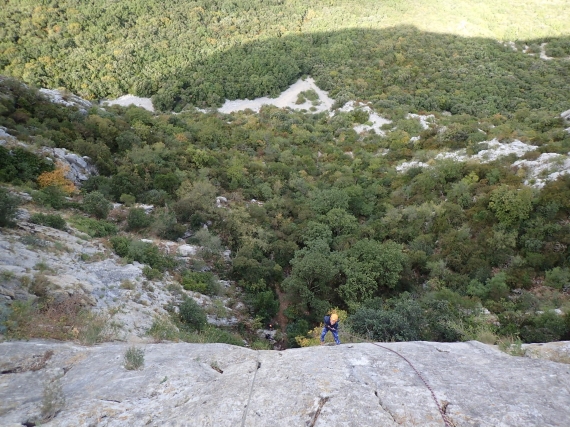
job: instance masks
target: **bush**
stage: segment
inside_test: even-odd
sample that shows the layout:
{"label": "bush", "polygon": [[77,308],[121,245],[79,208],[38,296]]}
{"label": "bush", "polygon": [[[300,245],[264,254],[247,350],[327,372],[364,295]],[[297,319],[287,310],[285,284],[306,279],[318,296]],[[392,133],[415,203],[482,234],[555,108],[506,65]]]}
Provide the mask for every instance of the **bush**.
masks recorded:
{"label": "bush", "polygon": [[129,207],[133,205],[136,201],[136,200],[135,196],[128,194],[122,194],[119,199],[125,206]]}
{"label": "bush", "polygon": [[50,214],[36,213],[31,216],[29,221],[32,223],[46,226],[61,230],[65,230],[67,225],[65,220],[61,216],[57,214]]}
{"label": "bush", "polygon": [[162,274],[159,270],[152,268],[149,266],[144,266],[142,271],[144,276],[149,280],[161,279],[163,275]]}
{"label": "bush", "polygon": [[52,208],[57,210],[63,208],[66,202],[65,198],[67,194],[58,186],[48,186],[39,191],[33,193],[33,199],[38,203],[43,206]]}
{"label": "bush", "polygon": [[113,236],[110,240],[113,249],[118,256],[123,257],[127,257],[129,253],[129,248],[132,241],[128,238],[123,236]]}
{"label": "bush", "polygon": [[53,171],[49,171],[44,172],[38,176],[37,181],[40,188],[43,188],[51,186],[57,186],[67,194],[73,193],[77,190],[74,183],[64,176],[69,172],[70,167],[66,165],[59,164],[57,169]]}
{"label": "bush", "polygon": [[266,290],[268,291],[263,291],[256,294],[252,297],[252,303],[254,310],[255,315],[261,317],[265,323],[269,322],[277,313],[279,308],[279,302],[276,298],[272,290]]}
{"label": "bush", "polygon": [[144,365],[144,350],[131,346],[133,347],[128,348],[124,356],[124,365],[125,369],[130,370],[136,370],[141,369]]}
{"label": "bush", "polygon": [[100,191],[94,191],[84,196],[83,202],[83,210],[87,213],[94,216],[98,219],[106,219],[112,207],[111,203],[110,203]]}
{"label": "bush", "polygon": [[142,208],[130,208],[127,218],[127,230],[137,230],[145,228],[149,226],[152,222],[152,217],[146,214],[145,210]]}
{"label": "bush", "polygon": [[288,346],[293,347],[299,347],[298,343],[296,339],[298,337],[306,337],[309,330],[309,324],[305,319],[301,319],[287,325],[286,333],[287,335]]}
{"label": "bush", "polygon": [[186,228],[183,224],[177,223],[176,216],[171,212],[161,212],[156,216],[152,225],[152,230],[155,234],[161,238],[174,241],[184,235]]}
{"label": "bush", "polygon": [[387,341],[408,341],[421,340],[421,330],[424,322],[421,305],[406,292],[396,298],[390,299],[383,303],[379,300],[375,300],[358,309],[348,320],[354,331],[370,340]]}
{"label": "bush", "polygon": [[200,331],[204,330],[207,324],[207,319],[205,311],[191,298],[187,297],[186,296],[179,308],[179,315],[180,319],[184,324],[192,329]]}
{"label": "bush", "polygon": [[522,340],[527,343],[542,343],[560,341],[567,331],[566,321],[564,317],[558,315],[552,311],[549,311],[532,318],[528,324],[521,327],[520,335]]}
{"label": "bush", "polygon": [[9,227],[14,225],[14,219],[16,215],[18,206],[20,203],[20,199],[16,196],[11,195],[8,190],[4,188],[0,188],[0,227]]}
{"label": "bush", "polygon": [[144,264],[148,264],[151,268],[156,269],[161,272],[163,272],[168,269],[174,267],[175,263],[174,259],[171,257],[163,255],[155,244],[139,241],[131,241],[128,248],[127,259],[131,261],[137,261]]}
{"label": "bush", "polygon": [[60,377],[58,377],[46,381],[43,392],[41,411],[41,420],[34,422],[39,425],[44,424],[54,418],[65,406],[65,398]]}
{"label": "bush", "polygon": [[184,274],[182,282],[184,289],[197,292],[208,295],[217,295],[219,291],[219,287],[215,277],[212,273],[208,272],[188,272]]}
{"label": "bush", "polygon": [[166,340],[171,341],[178,341],[179,333],[177,328],[171,323],[169,319],[156,317],[153,321],[151,328],[147,331],[147,335],[153,338],[155,342],[161,342]]}
{"label": "bush", "polygon": [[148,191],[141,195],[141,199],[144,203],[151,204],[155,206],[165,206],[170,197],[167,192],[163,190],[152,189]]}
{"label": "bush", "polygon": [[117,234],[117,227],[112,223],[103,220],[99,220],[77,216],[72,218],[73,226],[82,232],[87,234],[92,237],[104,237]]}
{"label": "bush", "polygon": [[545,276],[546,276],[544,284],[547,286],[560,289],[570,282],[570,273],[568,268],[555,267],[551,270],[547,271]]}
{"label": "bush", "polygon": [[26,150],[21,148],[15,148],[9,151],[7,148],[0,146],[0,181],[11,182],[17,180],[24,182],[34,180],[45,171],[54,171],[54,165],[45,159]]}
{"label": "bush", "polygon": [[[175,266],[175,260],[171,257],[163,255],[157,246],[151,243],[139,241],[133,241],[127,237],[121,236],[115,236],[110,239],[111,244],[116,254],[130,261],[138,261],[139,263],[148,264],[153,269],[162,272]],[[152,277],[153,272],[147,271]]]}
{"label": "bush", "polygon": [[[82,295],[76,294],[56,303],[53,299],[43,298],[35,302],[14,301],[11,306],[11,310],[5,322],[6,330],[6,337],[13,339],[41,338],[68,341],[76,340],[83,344],[90,345],[111,339],[111,332],[108,328],[108,318],[92,313],[85,309]],[[35,279],[30,291],[45,297],[45,282],[44,277]],[[76,328],[68,328],[72,325]]]}

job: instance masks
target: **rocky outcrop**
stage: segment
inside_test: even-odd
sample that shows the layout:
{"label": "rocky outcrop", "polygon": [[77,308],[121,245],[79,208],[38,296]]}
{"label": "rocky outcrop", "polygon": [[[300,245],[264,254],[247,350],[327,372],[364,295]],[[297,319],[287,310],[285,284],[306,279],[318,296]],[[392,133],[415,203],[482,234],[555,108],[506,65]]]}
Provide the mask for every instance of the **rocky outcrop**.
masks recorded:
{"label": "rocky outcrop", "polygon": [[565,342],[535,343],[521,345],[522,353],[523,351],[525,357],[537,359],[545,359],[556,362],[570,364],[570,340]]}
{"label": "rocky outcrop", "polygon": [[63,105],[67,107],[76,107],[83,113],[87,113],[87,110],[92,107],[92,103],[64,89],[49,89],[43,88],[38,91],[50,100],[50,101],[54,103]]}
{"label": "rocky outcrop", "polygon": [[[61,301],[68,297],[75,296],[85,305],[102,314],[113,314],[112,321],[119,327],[116,338],[123,339],[135,336],[144,337],[156,318],[169,316],[166,308],[177,305],[185,295],[193,298],[206,309],[214,306],[223,311],[227,316],[208,315],[209,322],[216,325],[233,325],[237,323],[236,314],[227,306],[228,298],[210,297],[184,290],[168,273],[160,280],[150,281],[144,277],[142,264],[136,262],[125,264],[99,239],[85,240],[86,236],[72,228],[64,231],[29,223],[23,220],[18,223],[18,229],[4,229],[0,235],[0,304],[10,305],[14,300],[27,300],[37,298],[30,290],[30,284],[41,282],[45,285],[44,292],[56,301]],[[176,256],[182,261],[190,259],[182,256],[177,249],[186,245],[165,240],[154,243],[170,254]],[[223,281],[222,286],[227,287],[228,283]]]}
{"label": "rocky outcrop", "polygon": [[[138,371],[125,370],[124,357],[129,344],[108,344],[92,347],[82,347],[71,344],[31,341],[0,343],[0,425],[18,425],[42,420],[42,408],[47,396],[57,408],[53,420],[43,421],[46,426],[443,426],[444,422],[438,405],[450,424],[460,426],[570,426],[570,365],[542,360],[510,356],[479,342],[457,343],[410,342],[381,344],[388,349],[366,343],[272,351],[256,351],[224,344],[198,344],[176,343],[145,345],[144,349],[144,366]],[[437,401],[413,368],[401,356],[408,360],[431,388]]]}
{"label": "rocky outcrop", "polygon": [[99,173],[89,157],[85,156],[82,157],[76,154],[70,152],[62,148],[56,148],[42,147],[42,153],[50,158],[55,162],[58,162],[67,167],[68,171],[65,177],[72,181],[73,181],[75,185],[79,186],[91,176]]}

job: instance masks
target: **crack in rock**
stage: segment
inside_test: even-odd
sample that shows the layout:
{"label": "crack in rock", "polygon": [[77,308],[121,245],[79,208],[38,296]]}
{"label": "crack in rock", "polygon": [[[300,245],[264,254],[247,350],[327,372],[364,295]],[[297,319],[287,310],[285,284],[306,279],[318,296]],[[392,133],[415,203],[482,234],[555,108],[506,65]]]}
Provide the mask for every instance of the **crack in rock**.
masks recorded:
{"label": "crack in rock", "polygon": [[393,422],[399,426],[401,425],[396,419],[396,418],[392,412],[386,407],[384,405],[382,400],[379,395],[377,391],[374,391],[375,396],[378,398],[378,401],[381,408],[392,418]]}
{"label": "crack in rock", "polygon": [[329,397],[321,397],[319,401],[319,404],[317,410],[316,410],[312,420],[311,421],[308,425],[310,427],[314,427],[323,407],[329,399]]}

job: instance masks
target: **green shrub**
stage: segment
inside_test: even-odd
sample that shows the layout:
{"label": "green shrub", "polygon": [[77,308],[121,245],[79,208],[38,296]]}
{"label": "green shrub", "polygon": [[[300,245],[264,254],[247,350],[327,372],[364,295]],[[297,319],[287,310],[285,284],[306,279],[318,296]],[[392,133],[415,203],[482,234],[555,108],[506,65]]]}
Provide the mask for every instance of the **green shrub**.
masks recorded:
{"label": "green shrub", "polygon": [[[138,261],[139,263],[146,264],[160,272],[163,272],[168,269],[174,268],[176,264],[175,260],[171,256],[163,255],[155,244],[139,241],[133,241],[129,238],[124,236],[113,236],[110,240],[112,246],[116,254],[127,259],[129,261]],[[151,276],[155,274],[150,271],[147,271]]]}
{"label": "green shrub", "polygon": [[566,321],[564,317],[557,314],[553,311],[549,311],[538,315],[529,320],[527,324],[521,327],[520,335],[522,340],[527,343],[541,343],[552,342],[561,340],[567,331]]}
{"label": "green shrub", "polygon": [[171,212],[162,212],[156,215],[152,225],[152,230],[155,234],[161,238],[173,241],[183,236],[186,231],[186,227],[182,224],[178,223],[175,214]]}
{"label": "green shrub", "polygon": [[82,208],[87,213],[94,216],[98,219],[106,219],[112,206],[111,204],[100,191],[94,191],[84,196]]}
{"label": "green shrub", "polygon": [[286,333],[287,335],[288,346],[293,347],[297,347],[299,346],[295,338],[301,336],[306,337],[309,330],[309,324],[305,319],[301,319],[287,325]]}
{"label": "green shrub", "polygon": [[251,297],[251,300],[255,315],[261,317],[264,322],[268,322],[277,314],[279,307],[279,302],[271,289],[266,291],[262,291],[258,293]]}
{"label": "green shrub", "polygon": [[570,273],[568,268],[556,267],[546,272],[544,285],[558,289],[562,288],[570,282]]}
{"label": "green shrub", "polygon": [[163,274],[157,269],[152,268],[149,266],[144,266],[142,271],[144,276],[149,280],[153,280],[162,278]]}
{"label": "green shrub", "polygon": [[100,175],[95,175],[89,177],[86,181],[82,183],[81,192],[83,195],[96,191],[100,191],[108,200],[110,197],[110,178]]}
{"label": "green shrub", "polygon": [[115,253],[121,257],[127,257],[129,253],[129,249],[131,242],[132,242],[130,238],[123,236],[113,236],[110,240],[112,246]]}
{"label": "green shrub", "polygon": [[507,296],[509,292],[508,286],[506,283],[507,276],[505,272],[500,272],[488,279],[484,284],[475,279],[471,280],[467,287],[466,291],[468,295],[479,297],[482,301],[490,298],[494,300],[498,300]]}
{"label": "green shrub", "polygon": [[21,199],[16,196],[11,195],[7,189],[0,187],[0,227],[9,227],[15,225],[14,221],[20,201]]}
{"label": "green shrub", "polygon": [[92,237],[104,237],[112,235],[116,235],[118,231],[116,225],[107,221],[78,216],[76,216],[71,219],[72,225],[82,232],[87,234]]}
{"label": "green shrub", "polygon": [[369,307],[360,307],[348,320],[354,331],[370,340],[389,341],[408,341],[421,340],[421,334],[422,326],[424,321],[421,307],[419,303],[404,293],[401,297],[390,299],[379,308]]}
{"label": "green shrub", "polygon": [[152,217],[146,214],[145,210],[142,208],[130,208],[127,218],[127,230],[139,230],[148,227],[152,222]]}
{"label": "green shrub", "polygon": [[51,214],[35,213],[31,215],[29,222],[46,226],[61,230],[65,230],[67,225],[65,220],[61,216],[57,214]]}
{"label": "green shrub", "polygon": [[128,207],[132,206],[136,201],[136,200],[135,196],[128,194],[122,194],[119,199],[123,204]]}
{"label": "green shrub", "polygon": [[205,311],[191,298],[187,297],[186,296],[179,308],[179,316],[181,321],[187,326],[192,329],[200,331],[204,330],[207,324],[207,319]]}
{"label": "green shrub", "polygon": [[170,197],[166,191],[156,189],[152,189],[141,195],[141,201],[145,203],[154,205],[155,206],[165,206]]}
{"label": "green shrub", "polygon": [[137,370],[141,369],[144,365],[144,350],[132,346],[127,349],[124,356],[124,365],[125,369],[130,370]]}
{"label": "green shrub", "polygon": [[162,254],[157,246],[151,243],[139,241],[132,241],[129,245],[127,259],[131,261],[137,261],[144,264],[148,264],[152,268],[163,272],[168,269],[174,267],[175,263],[173,258]]}
{"label": "green shrub", "polygon": [[208,272],[188,272],[183,275],[182,286],[183,284],[184,289],[197,292],[208,295],[217,295],[219,291],[218,283],[215,277],[212,273]]}
{"label": "green shrub", "polygon": [[32,193],[33,200],[41,205],[46,207],[50,207],[57,210],[63,208],[66,203],[66,195],[64,191],[58,186],[52,185],[46,187],[39,191]]}
{"label": "green shrub", "polygon": [[152,327],[148,330],[146,334],[151,337],[157,342],[161,342],[166,340],[171,341],[178,341],[179,335],[178,329],[166,318],[156,317],[153,321]]}
{"label": "green shrub", "polygon": [[242,338],[238,335],[234,333],[224,330],[218,327],[212,326],[207,326],[203,332],[205,338],[208,343],[225,343],[237,346],[243,346],[244,343]]}
{"label": "green shrub", "polygon": [[55,167],[53,164],[45,159],[26,150],[18,147],[10,150],[0,145],[0,181],[7,182],[11,182],[18,180],[23,182],[35,180],[38,176],[44,172],[53,171]]}

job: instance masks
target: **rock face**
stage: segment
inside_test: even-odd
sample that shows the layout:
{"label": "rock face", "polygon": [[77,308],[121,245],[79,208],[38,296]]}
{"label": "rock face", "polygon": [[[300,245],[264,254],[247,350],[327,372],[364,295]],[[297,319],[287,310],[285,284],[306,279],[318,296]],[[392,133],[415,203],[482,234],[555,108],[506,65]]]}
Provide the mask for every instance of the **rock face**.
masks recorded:
{"label": "rock face", "polygon": [[[44,423],[49,426],[412,426],[441,426],[445,424],[432,395],[418,375],[404,359],[392,352],[369,343],[294,349],[283,351],[256,351],[224,344],[198,344],[176,343],[146,345],[144,349],[144,367],[136,372],[124,368],[124,355],[129,345],[112,343],[94,347],[83,347],[62,343],[34,341],[30,342],[5,342],[0,345],[0,425],[17,425],[41,419],[42,400],[48,395],[59,410],[53,419]],[[542,360],[510,356],[480,342],[452,343],[409,342],[381,344],[408,359],[432,388],[450,423],[459,426],[570,426],[570,365]],[[57,383],[60,389],[48,387]]]}
{"label": "rock face", "polygon": [[82,182],[87,180],[90,176],[98,174],[96,167],[93,164],[90,158],[86,156],[82,157],[76,154],[69,152],[65,149],[61,148],[56,148],[42,147],[42,153],[55,160],[60,162],[68,167],[68,171],[65,177],[73,181],[76,185],[81,186]]}
{"label": "rock face", "polygon": [[[3,229],[0,236],[0,309],[16,300],[27,300],[36,298],[24,283],[30,283],[40,276],[48,283],[46,292],[57,301],[76,295],[94,310],[102,314],[112,313],[112,320],[117,327],[117,338],[121,339],[133,336],[144,338],[156,317],[168,317],[167,306],[180,302],[185,295],[194,298],[201,306],[208,307],[213,306],[212,298],[183,289],[169,274],[165,274],[162,280],[150,281],[143,276],[143,265],[137,262],[125,264],[107,248],[101,240],[85,240],[78,236],[85,236],[72,228],[66,231],[19,221],[17,229]],[[209,316],[210,323],[217,325],[234,325],[237,321],[232,310],[225,306],[228,298],[219,298],[228,317]],[[169,253],[176,254],[179,243],[165,241],[157,243]]]}
{"label": "rock face", "polygon": [[76,107],[84,114],[92,107],[92,103],[76,95],[65,90],[53,89],[49,89],[43,88],[38,91],[46,96],[50,101],[54,103],[63,105],[67,107]]}

